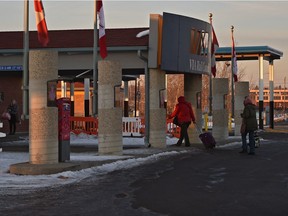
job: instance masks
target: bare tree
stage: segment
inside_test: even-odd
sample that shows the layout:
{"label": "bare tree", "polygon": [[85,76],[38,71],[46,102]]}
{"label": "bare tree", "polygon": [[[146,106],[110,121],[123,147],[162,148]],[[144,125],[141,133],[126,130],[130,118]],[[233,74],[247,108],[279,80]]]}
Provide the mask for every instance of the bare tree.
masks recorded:
{"label": "bare tree", "polygon": [[[178,97],[184,94],[184,74],[168,74],[167,77],[167,114],[171,113],[174,109],[175,105],[177,102]],[[137,94],[136,98],[137,102],[135,103],[135,81],[131,82],[129,86],[129,104],[130,110],[134,110],[135,105],[136,103],[136,109],[139,110],[139,115],[144,117],[145,113],[145,76],[141,75],[137,82],[137,89],[136,94]],[[210,82],[210,75],[202,75],[202,111],[208,111],[209,106]],[[226,61],[227,62],[217,62],[217,67],[216,78],[229,78],[229,88],[231,92],[231,75],[232,75],[231,71],[230,62]],[[238,65],[238,80],[241,81],[245,74],[245,67],[241,67],[241,65]],[[229,101],[231,98],[231,95],[227,97]],[[231,107],[228,105],[228,109]],[[253,87],[257,87],[256,85]]]}
{"label": "bare tree", "polygon": [[167,76],[167,111],[168,115],[170,112],[171,114],[174,109],[175,105],[177,102],[178,97],[184,94],[184,75],[182,74],[172,74]]}
{"label": "bare tree", "polygon": [[[215,78],[228,78],[229,82],[229,90],[230,94],[227,99],[230,100],[231,100],[231,75],[232,77],[231,65],[230,61],[227,61],[223,62],[217,62],[216,69],[217,67],[216,76]],[[210,77],[207,75],[203,75],[202,82],[202,110],[206,111],[209,106],[210,100],[209,102],[210,90]],[[237,73],[238,81],[241,81],[245,75],[245,67],[243,67],[240,65],[238,65],[238,71]],[[228,103],[228,109],[231,109],[231,105],[232,104]]]}
{"label": "bare tree", "polygon": [[[217,67],[216,78],[229,78],[231,79],[232,72],[231,69],[231,65],[230,61],[227,61],[223,62],[217,62]],[[237,73],[238,81],[244,80],[243,79],[245,75],[245,67],[244,67],[240,64],[238,64],[238,71]]]}
{"label": "bare tree", "polygon": [[207,111],[208,111],[209,107],[209,103],[210,89],[210,75],[202,75],[202,102],[201,100],[202,104],[202,110]]}

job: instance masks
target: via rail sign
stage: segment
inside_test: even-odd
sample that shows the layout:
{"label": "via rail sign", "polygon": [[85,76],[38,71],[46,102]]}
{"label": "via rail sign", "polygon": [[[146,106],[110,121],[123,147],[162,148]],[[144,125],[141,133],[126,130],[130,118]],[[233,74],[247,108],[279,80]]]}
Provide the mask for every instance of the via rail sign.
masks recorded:
{"label": "via rail sign", "polygon": [[211,51],[212,29],[211,24],[204,21],[193,18],[168,13],[164,13],[163,16],[162,43],[162,52],[161,69],[166,71],[170,71],[182,73],[206,74],[210,74],[211,68]]}

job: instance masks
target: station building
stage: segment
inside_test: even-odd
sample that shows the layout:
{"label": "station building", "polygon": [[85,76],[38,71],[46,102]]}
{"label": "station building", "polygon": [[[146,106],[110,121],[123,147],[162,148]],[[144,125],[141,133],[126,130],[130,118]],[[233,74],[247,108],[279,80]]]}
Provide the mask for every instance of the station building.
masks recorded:
{"label": "station building", "polygon": [[[58,73],[59,79],[75,81],[74,110],[74,114],[88,116],[92,114],[92,107],[90,103],[88,111],[85,105],[84,85],[82,81],[86,78],[90,79],[90,85],[93,81],[93,38],[94,30],[89,29],[83,30],[61,30],[49,31],[49,35],[50,41],[47,47],[42,48],[38,41],[37,32],[30,31],[29,36],[29,50],[50,50],[57,51],[59,60]],[[107,60],[120,62],[122,73],[122,81],[134,80],[146,71],[151,68],[143,59],[143,56],[147,59],[151,57],[151,51],[155,46],[156,39],[151,37],[151,35],[145,35],[141,37],[135,37],[138,33],[160,27],[155,25],[151,20],[160,16],[155,14],[150,20],[150,28],[132,28],[106,29],[106,33],[108,52]],[[12,99],[16,99],[18,103],[20,114],[23,106],[22,84],[23,66],[23,32],[0,32],[0,91],[1,95],[0,112],[5,110]],[[263,71],[263,60],[269,61],[269,73],[272,78],[269,82],[270,96],[269,106],[273,108],[274,106],[273,86],[273,78],[274,74],[273,61],[281,58],[283,53],[267,46],[259,47],[236,47],[237,60],[258,60],[260,64],[259,69],[260,78]],[[186,78],[184,82],[184,92],[190,97],[194,106],[199,110],[199,92],[202,86],[196,86],[198,82],[187,77],[191,74],[185,74]],[[171,73],[185,73],[184,69],[185,65],[181,63],[181,59],[176,63],[172,60],[178,58],[176,53],[169,50],[161,51],[166,54],[172,54],[172,56],[167,56],[165,65],[169,67],[164,70],[166,74]],[[216,61],[227,61],[231,60],[231,47],[220,48],[216,51]],[[259,81],[260,85],[258,101],[259,108],[263,110],[263,77]],[[28,121],[24,121],[18,127],[18,131],[28,131]],[[193,59],[187,67],[193,70],[200,66]],[[69,97],[70,82],[65,82],[65,96]],[[198,32],[192,31],[188,40],[195,39]],[[193,95],[189,95],[192,80],[193,86],[199,90],[193,89]],[[181,45],[172,47],[172,50],[181,49],[186,42]],[[197,44],[197,49],[191,47],[190,52],[195,53],[200,48]],[[153,62],[155,68],[159,63],[157,57],[153,56],[156,62]],[[180,36],[174,33],[168,36],[174,38]],[[62,90],[58,92],[58,97],[64,96]],[[7,132],[7,128],[4,124],[3,130]],[[151,74],[156,74],[152,69]],[[198,80],[200,74],[196,74]],[[59,88],[63,88],[62,84]]]}
{"label": "station building", "polygon": [[[74,102],[75,106],[74,113],[77,116],[85,116],[84,79],[89,77],[92,85],[93,67],[93,29],[87,30],[61,30],[49,31],[49,35],[50,41],[47,47],[44,48],[38,43],[37,32],[31,31],[29,35],[30,50],[54,50],[58,52],[59,64],[59,68],[58,72],[59,78],[74,80],[75,84]],[[23,32],[0,32],[0,89],[1,95],[0,110],[1,114],[8,106],[12,99],[16,99],[19,107],[19,113],[22,113],[23,98],[22,94],[23,58]],[[147,28],[126,28],[124,29],[106,29],[107,44],[108,50],[108,57],[105,59],[113,61],[115,60],[121,62],[123,81],[135,80],[140,74],[144,74],[145,68],[145,64],[136,53],[140,51],[147,54],[149,36],[138,38],[135,36],[140,32],[147,30]],[[23,121],[18,127],[17,132],[28,132],[28,121]],[[66,94],[65,96],[70,97],[70,82],[65,82]],[[58,84],[58,97],[61,97],[61,86]],[[4,124],[4,131],[8,132],[8,124]],[[92,114],[92,107],[90,102],[89,116]]]}
{"label": "station building", "polygon": [[[202,125],[202,91],[202,74],[211,75],[212,37],[212,27],[210,23],[193,18],[163,12],[163,15],[151,14],[149,28],[106,29],[108,53],[108,57],[103,61],[98,56],[98,88],[97,92],[98,114],[98,146],[99,154],[110,154],[119,155],[123,154],[122,119],[123,111],[115,102],[115,89],[121,85],[122,81],[126,82],[125,89],[129,80],[135,80],[140,74],[145,74],[145,145],[160,148],[166,148],[166,135],[167,129],[166,120],[165,95],[167,90],[166,83],[166,75],[172,73],[184,74],[184,85],[183,89],[186,100],[192,104],[198,125]],[[95,58],[93,54],[94,41],[94,30],[58,30],[60,31],[49,31],[50,42],[46,48],[41,47],[37,38],[37,32],[29,32],[29,100],[30,104],[29,123],[26,119],[18,128],[18,132],[29,130],[29,151],[31,164],[47,164],[58,163],[62,148],[58,139],[58,120],[56,107],[49,107],[48,103],[49,93],[47,83],[52,79],[61,81],[61,93],[58,97],[66,96],[71,98],[73,114],[81,112],[78,106],[84,107],[84,116],[92,115],[90,100],[94,101],[87,92],[87,85],[90,93]],[[27,90],[23,83],[23,36],[23,32],[0,32],[0,88],[1,96],[0,111],[4,111],[12,99],[17,99],[20,113],[24,105],[23,92]],[[259,60],[259,128],[263,127],[262,113],[263,109],[263,60],[269,61],[269,80],[271,116],[273,116],[274,100],[273,90],[274,86],[274,60],[280,59],[283,53],[267,46],[259,47],[238,47],[236,51],[238,60]],[[229,93],[228,78],[223,78],[212,79],[211,93],[213,112],[213,135],[216,140],[226,140],[228,136],[228,120],[227,97]],[[235,107],[234,119],[235,125],[235,136],[240,133],[241,119],[240,115],[243,109],[243,98],[249,94],[249,82],[236,82],[235,87],[235,99],[232,103]],[[218,48],[215,56],[217,61],[231,61],[231,47]],[[197,125],[191,124],[188,129],[189,138],[191,143],[201,143],[198,134]],[[75,84],[77,94],[72,95],[66,94],[68,88]],[[138,35],[149,30],[149,34]],[[7,123],[3,130],[7,132]],[[274,128],[272,119],[270,127]],[[69,127],[65,131],[70,134]],[[84,97],[83,94],[83,79],[84,81]]]}

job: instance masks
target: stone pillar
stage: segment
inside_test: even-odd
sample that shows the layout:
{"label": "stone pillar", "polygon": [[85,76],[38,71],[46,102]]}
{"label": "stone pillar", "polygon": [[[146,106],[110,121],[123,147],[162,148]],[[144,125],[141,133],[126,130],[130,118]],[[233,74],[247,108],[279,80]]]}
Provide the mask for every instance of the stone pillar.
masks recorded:
{"label": "stone pillar", "polygon": [[227,139],[229,134],[228,127],[228,120],[227,97],[229,90],[229,82],[227,78],[214,78],[212,81],[212,94],[213,98],[212,103],[213,110],[212,112],[213,120],[213,124],[212,133],[216,141],[225,140]]}
{"label": "stone pillar", "polygon": [[58,53],[54,51],[48,51],[39,50],[35,51],[30,51],[29,54],[29,123],[29,142],[30,164],[49,164],[58,163],[58,107],[47,107],[47,81],[59,78],[58,77]]}
{"label": "stone pillar", "polygon": [[155,69],[150,69],[150,86],[149,90],[150,98],[150,143],[152,147],[159,148],[165,148],[166,146],[166,110],[164,107],[160,107],[160,95],[162,91],[165,91],[165,72]]}
{"label": "stone pillar", "polygon": [[234,120],[235,126],[234,131],[234,135],[237,136],[241,135],[240,133],[240,129],[242,121],[241,114],[243,111],[244,107],[243,103],[245,96],[249,96],[249,82],[235,82],[235,112]]}
{"label": "stone pillar", "polygon": [[116,89],[120,87],[122,80],[122,73],[120,63],[116,62],[108,61],[99,61],[98,64],[99,73],[98,74],[98,118],[99,122],[98,129],[99,155],[122,155],[123,153],[122,123],[122,108],[118,107],[115,107],[115,103]]}
{"label": "stone pillar", "polygon": [[[187,101],[191,103],[194,113],[196,119],[196,123],[199,129],[202,129],[202,116],[201,101],[202,81],[202,75],[194,74],[184,74],[184,96],[186,100]],[[196,144],[200,144],[202,143],[200,139],[199,138],[199,132],[197,132],[194,124],[192,123],[189,127],[188,129],[189,139],[191,143]]]}

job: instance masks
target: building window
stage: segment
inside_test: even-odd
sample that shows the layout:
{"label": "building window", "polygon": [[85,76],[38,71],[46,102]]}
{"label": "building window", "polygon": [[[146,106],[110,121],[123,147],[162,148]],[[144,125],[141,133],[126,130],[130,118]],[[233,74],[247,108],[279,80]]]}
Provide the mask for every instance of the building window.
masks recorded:
{"label": "building window", "polygon": [[190,41],[190,52],[193,54],[198,55],[202,55],[207,56],[208,48],[208,33],[206,32],[195,29],[193,29],[191,30]]}

